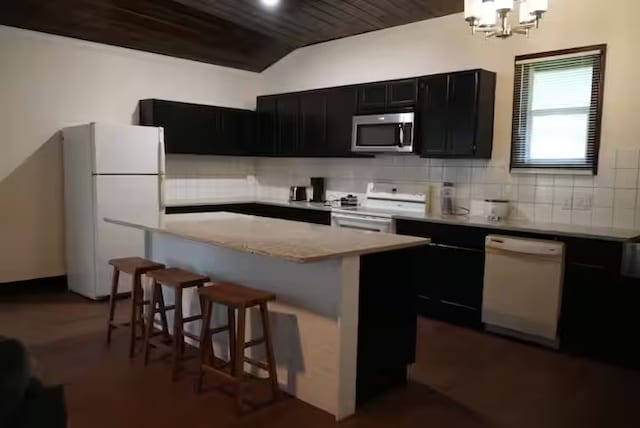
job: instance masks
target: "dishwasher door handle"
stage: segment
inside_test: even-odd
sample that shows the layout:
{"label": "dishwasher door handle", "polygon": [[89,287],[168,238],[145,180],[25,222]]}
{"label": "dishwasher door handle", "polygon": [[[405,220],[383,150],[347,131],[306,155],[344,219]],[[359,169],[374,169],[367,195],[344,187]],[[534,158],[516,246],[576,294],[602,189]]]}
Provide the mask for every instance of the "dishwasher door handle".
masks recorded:
{"label": "dishwasher door handle", "polygon": [[494,250],[502,251],[510,253],[527,255],[548,256],[562,256],[564,252],[564,243],[558,242],[541,241],[526,239],[516,239],[489,235],[486,239],[485,247],[487,251]]}

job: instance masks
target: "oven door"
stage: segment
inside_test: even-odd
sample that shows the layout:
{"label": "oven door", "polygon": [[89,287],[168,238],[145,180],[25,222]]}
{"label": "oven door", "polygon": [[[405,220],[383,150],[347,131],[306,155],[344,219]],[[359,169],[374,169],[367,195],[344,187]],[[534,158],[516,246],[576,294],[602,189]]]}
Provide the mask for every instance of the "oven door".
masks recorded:
{"label": "oven door", "polygon": [[390,218],[367,216],[363,216],[343,214],[334,213],[332,216],[332,226],[336,227],[366,231],[389,233],[394,233],[393,226],[393,220]]}
{"label": "oven door", "polygon": [[414,129],[414,113],[400,113],[398,114],[374,115],[354,116],[353,120],[352,139],[352,151],[373,153],[378,152],[388,152],[411,153],[413,149]]}

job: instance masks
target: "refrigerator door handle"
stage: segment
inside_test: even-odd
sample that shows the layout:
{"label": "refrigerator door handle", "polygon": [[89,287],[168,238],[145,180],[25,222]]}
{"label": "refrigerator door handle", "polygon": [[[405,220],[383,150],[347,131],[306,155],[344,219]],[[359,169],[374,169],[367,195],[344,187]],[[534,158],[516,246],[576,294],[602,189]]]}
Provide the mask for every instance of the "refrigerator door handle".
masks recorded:
{"label": "refrigerator door handle", "polygon": [[161,175],[158,175],[158,192],[159,192],[158,196],[160,215],[164,214],[165,205],[164,201],[165,185],[165,178],[163,174],[159,174]]}
{"label": "refrigerator door handle", "polygon": [[158,152],[159,174],[164,176],[165,172],[165,152],[164,133],[164,129],[160,127],[159,130],[159,141]]}

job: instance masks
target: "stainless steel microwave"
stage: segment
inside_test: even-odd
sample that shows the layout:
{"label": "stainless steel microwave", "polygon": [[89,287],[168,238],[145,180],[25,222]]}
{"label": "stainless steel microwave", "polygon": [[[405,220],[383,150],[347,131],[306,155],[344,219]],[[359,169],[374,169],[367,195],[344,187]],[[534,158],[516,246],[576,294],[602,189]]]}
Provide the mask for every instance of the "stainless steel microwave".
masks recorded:
{"label": "stainless steel microwave", "polygon": [[413,151],[414,131],[414,112],[409,113],[386,114],[376,115],[362,115],[353,117],[352,137],[352,152],[359,152],[378,153],[383,152],[410,153]]}

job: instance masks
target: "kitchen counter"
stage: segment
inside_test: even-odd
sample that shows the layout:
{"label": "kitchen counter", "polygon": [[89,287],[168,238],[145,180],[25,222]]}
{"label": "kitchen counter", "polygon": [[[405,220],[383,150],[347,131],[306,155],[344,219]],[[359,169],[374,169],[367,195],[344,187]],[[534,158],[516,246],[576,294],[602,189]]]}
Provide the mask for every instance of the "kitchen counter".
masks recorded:
{"label": "kitchen counter", "polygon": [[[480,216],[452,216],[432,215],[416,212],[378,209],[373,211],[389,215],[395,219],[415,220],[428,222],[511,231],[597,239],[615,241],[640,241],[640,230],[609,227],[587,226],[553,223],[538,223],[522,220],[510,220],[498,222],[492,221]],[[212,200],[175,200],[165,205],[169,207],[180,206],[195,206],[218,205],[241,203],[255,203],[269,205],[325,211],[331,211],[340,207],[327,205],[323,203],[279,201],[272,200],[234,199],[216,199]]]}
{"label": "kitchen counter", "polygon": [[305,263],[348,256],[354,256],[406,248],[428,244],[428,239],[397,235],[333,228],[326,226],[232,213],[218,212],[219,213],[189,214],[174,216],[163,216],[155,222],[105,218],[107,222],[149,231],[164,233],[204,243],[211,244],[244,252],[289,260],[300,263]]}
{"label": "kitchen counter", "polygon": [[615,241],[633,241],[640,240],[640,230],[611,228],[607,227],[586,226],[552,223],[536,223],[522,220],[490,221],[486,217],[472,216],[438,216],[409,212],[403,212],[393,216],[394,219],[415,220],[428,222],[502,230],[563,236],[597,239]]}

